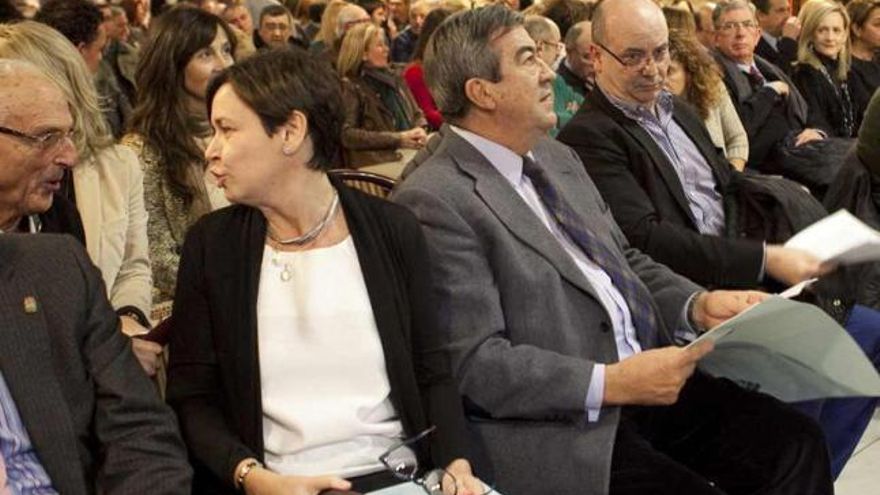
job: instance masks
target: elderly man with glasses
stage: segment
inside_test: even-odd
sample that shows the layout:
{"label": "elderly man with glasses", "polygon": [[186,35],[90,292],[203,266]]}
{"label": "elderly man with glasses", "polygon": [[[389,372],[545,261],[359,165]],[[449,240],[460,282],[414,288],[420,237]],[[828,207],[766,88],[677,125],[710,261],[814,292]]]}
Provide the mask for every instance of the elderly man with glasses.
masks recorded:
{"label": "elderly man with glasses", "polygon": [[55,194],[62,188],[64,173],[76,163],[77,153],[71,138],[72,120],[64,94],[45,76],[27,62],[0,60],[0,184],[0,332],[0,493],[91,494],[129,493],[190,494],[191,471],[172,412],[161,401],[132,354],[127,339],[118,330],[119,318],[106,299],[100,273],[90,262],[85,251],[66,235],[14,235],[10,233],[52,230],[41,214],[62,202]]}

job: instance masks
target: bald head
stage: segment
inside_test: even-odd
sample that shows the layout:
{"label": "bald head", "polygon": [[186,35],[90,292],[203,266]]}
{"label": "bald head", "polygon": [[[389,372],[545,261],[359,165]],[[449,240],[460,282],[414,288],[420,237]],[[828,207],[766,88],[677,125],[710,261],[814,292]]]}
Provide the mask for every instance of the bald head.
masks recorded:
{"label": "bald head", "polygon": [[592,37],[594,41],[606,45],[611,42],[608,38],[621,36],[628,37],[635,32],[640,32],[646,29],[658,29],[662,23],[663,32],[667,31],[665,20],[661,9],[652,0],[608,0],[600,2],[593,14],[592,23]]}

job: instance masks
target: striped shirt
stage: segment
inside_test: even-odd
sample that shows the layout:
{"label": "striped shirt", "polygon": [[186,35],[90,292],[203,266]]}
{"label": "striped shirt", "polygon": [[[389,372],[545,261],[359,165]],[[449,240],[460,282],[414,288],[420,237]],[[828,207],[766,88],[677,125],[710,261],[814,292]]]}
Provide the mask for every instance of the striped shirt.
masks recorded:
{"label": "striped shirt", "polygon": [[0,375],[0,448],[5,464],[8,487],[13,494],[30,495],[42,495],[57,494],[47,473],[43,467],[34,449],[11,394],[1,372]]}

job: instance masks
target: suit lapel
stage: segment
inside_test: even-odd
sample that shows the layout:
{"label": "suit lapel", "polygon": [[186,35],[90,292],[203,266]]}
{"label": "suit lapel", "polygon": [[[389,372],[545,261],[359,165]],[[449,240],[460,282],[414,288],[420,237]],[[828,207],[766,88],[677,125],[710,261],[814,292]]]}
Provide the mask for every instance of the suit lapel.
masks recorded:
{"label": "suit lapel", "polygon": [[[0,367],[15,402],[16,407],[42,464],[59,493],[81,493],[85,483],[78,460],[79,454],[74,440],[76,436],[67,403],[56,378],[53,366],[52,345],[40,303],[40,295],[26,278],[7,265],[0,276],[0,341]],[[37,306],[35,312],[28,312],[25,308],[25,297],[35,297]],[[9,253],[3,255],[3,263],[10,262]]]}
{"label": "suit lapel", "polygon": [[599,299],[593,288],[568,254],[506,180],[481,153],[453,131],[449,133],[451,156],[461,170],[475,179],[475,189],[478,195],[514,236],[540,254],[555,267],[561,276],[577,287]]}

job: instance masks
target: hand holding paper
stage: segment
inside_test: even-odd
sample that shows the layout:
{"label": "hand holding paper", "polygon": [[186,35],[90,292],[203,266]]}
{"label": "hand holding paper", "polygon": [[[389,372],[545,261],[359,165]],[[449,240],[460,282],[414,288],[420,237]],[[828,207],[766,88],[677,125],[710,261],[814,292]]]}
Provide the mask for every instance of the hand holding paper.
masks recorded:
{"label": "hand holding paper", "polygon": [[698,295],[693,307],[692,320],[703,329],[711,329],[745,310],[749,307],[762,301],[767,298],[768,294],[756,291],[720,291],[703,292]]}
{"label": "hand holding paper", "polygon": [[836,262],[842,264],[853,264],[880,260],[880,233],[865,224],[844,209],[839,211],[823,219],[804,229],[786,242],[784,246],[803,250],[811,253],[823,262]]}

